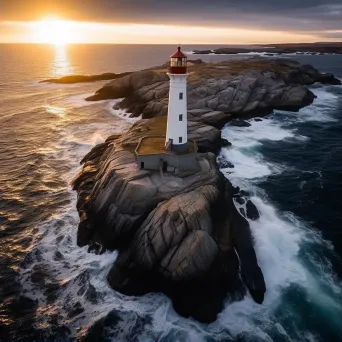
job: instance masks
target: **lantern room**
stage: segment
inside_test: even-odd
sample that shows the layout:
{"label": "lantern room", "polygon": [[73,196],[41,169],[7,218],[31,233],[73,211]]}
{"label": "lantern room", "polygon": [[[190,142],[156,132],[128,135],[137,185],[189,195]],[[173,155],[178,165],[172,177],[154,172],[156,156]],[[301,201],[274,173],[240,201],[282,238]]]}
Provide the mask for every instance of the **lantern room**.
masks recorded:
{"label": "lantern room", "polygon": [[181,47],[179,46],[177,50],[174,54],[170,56],[169,73],[172,74],[186,74],[187,72],[187,58],[181,51]]}

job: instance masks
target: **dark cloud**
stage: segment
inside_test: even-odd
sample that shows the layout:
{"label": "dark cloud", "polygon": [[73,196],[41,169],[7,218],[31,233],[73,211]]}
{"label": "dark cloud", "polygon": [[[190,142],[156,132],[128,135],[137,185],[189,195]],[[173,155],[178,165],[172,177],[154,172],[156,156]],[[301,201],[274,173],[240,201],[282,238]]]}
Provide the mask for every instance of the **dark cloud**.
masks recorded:
{"label": "dark cloud", "polygon": [[125,22],[138,23],[200,25],[232,27],[269,29],[302,32],[325,30],[342,30],[342,0],[196,0],[95,0],[0,0],[0,20],[35,20],[50,14],[57,14],[68,19],[88,21]]}

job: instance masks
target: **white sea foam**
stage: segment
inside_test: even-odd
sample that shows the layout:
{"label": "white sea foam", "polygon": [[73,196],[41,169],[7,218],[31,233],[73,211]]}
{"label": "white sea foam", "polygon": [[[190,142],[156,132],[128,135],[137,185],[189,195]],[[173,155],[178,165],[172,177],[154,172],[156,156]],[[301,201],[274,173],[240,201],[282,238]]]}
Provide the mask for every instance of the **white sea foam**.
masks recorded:
{"label": "white sea foam", "polygon": [[338,96],[326,90],[326,86],[324,86],[320,88],[315,88],[311,89],[312,91],[317,97],[312,105],[301,109],[298,114],[298,119],[301,121],[309,121],[330,122],[337,122],[338,120],[327,113],[336,107],[338,103]]}
{"label": "white sea foam", "polygon": [[[38,300],[42,309],[46,304],[46,298],[30,281],[29,277],[34,269],[37,265],[49,274],[49,279],[63,287],[63,290],[58,292],[58,299],[47,309],[45,318],[48,322],[48,317],[57,310],[66,319],[68,312],[77,301],[80,301],[83,306],[87,306],[86,311],[91,310],[93,319],[97,319],[113,308],[113,298],[109,293],[108,285],[106,281],[105,277],[116,257],[116,253],[106,253],[102,256],[87,253],[87,248],[81,248],[77,247],[75,229],[77,229],[78,216],[73,204],[69,208],[65,208],[63,213],[54,215],[52,219],[41,226],[40,229],[43,237],[39,239],[36,250],[44,256],[44,261],[39,260],[33,260],[32,266],[22,273],[23,283],[25,290],[30,296]],[[85,290],[81,290],[83,285],[87,290],[89,286],[88,280],[96,289],[98,294],[106,299],[102,302],[100,306],[93,305],[85,300],[84,295]],[[64,259],[60,260],[55,258],[56,252],[60,252]],[[81,279],[82,275],[86,275],[84,280]],[[83,291],[80,297],[79,291]],[[40,319],[44,322],[44,316]],[[70,327],[76,329],[76,325]],[[91,318],[90,315],[86,318]]]}
{"label": "white sea foam", "polygon": [[244,179],[252,179],[264,177],[270,175],[272,172],[273,165],[263,162],[261,154],[251,152],[247,154],[237,149],[224,149],[221,154],[227,159],[233,163],[234,167],[233,169],[229,169],[233,178],[241,178],[241,175],[245,175]]}
{"label": "white sea foam", "polygon": [[299,138],[294,131],[286,128],[273,117],[259,121],[250,120],[251,126],[241,128],[227,125],[223,131],[223,136],[232,142],[232,147],[221,150],[223,156],[234,164],[234,168],[225,170],[229,172],[229,178],[233,184],[258,195],[251,198],[253,202],[257,207],[260,213],[260,218],[255,221],[249,221],[255,242],[255,247],[260,267],[263,271],[267,288],[265,300],[262,306],[257,305],[249,295],[242,301],[229,304],[221,314],[217,324],[229,327],[229,332],[235,336],[243,332],[247,334],[256,335],[262,340],[273,341],[266,331],[271,330],[273,325],[277,324],[277,329],[286,334],[286,330],[273,316],[273,311],[280,305],[282,291],[292,283],[299,283],[306,278],[306,271],[297,258],[300,243],[303,234],[293,222],[279,216],[275,209],[267,200],[264,193],[258,189],[254,180],[260,180],[272,174],[283,172],[287,167],[273,163],[265,162],[263,157],[258,151],[258,147],[265,141],[295,140]]}
{"label": "white sea foam", "polygon": [[[260,213],[260,219],[253,221],[249,221],[255,242],[255,247],[259,264],[263,272],[267,288],[265,300],[262,306],[254,303],[250,296],[249,296],[241,302],[236,302],[228,305],[220,315],[219,323],[225,326],[229,326],[232,334],[237,335],[242,332],[256,333],[258,336],[267,340],[265,331],[269,330],[272,325],[276,323],[273,312],[281,303],[281,295],[283,290],[292,283],[300,283],[305,280],[307,276],[306,271],[298,260],[299,244],[303,234],[292,222],[280,218],[275,209],[263,199],[254,196],[251,199],[257,207]],[[260,322],[256,328],[256,320]]]}
{"label": "white sea foam", "polygon": [[257,180],[275,173],[282,173],[287,167],[274,163],[266,162],[263,157],[258,151],[258,147],[261,146],[263,141],[296,140],[305,138],[301,136],[297,136],[293,130],[285,129],[275,118],[265,118],[261,121],[249,120],[251,126],[247,127],[238,127],[227,125],[222,132],[222,136],[233,143],[233,147],[222,149],[221,154],[228,160],[233,163],[234,168],[224,170],[225,174],[229,174],[229,178],[235,186],[246,186],[246,180]]}
{"label": "white sea foam", "polygon": [[228,126],[229,128],[223,130],[222,136],[230,141],[234,141],[234,146],[239,147],[250,147],[260,145],[260,141],[265,140],[278,141],[286,139],[291,139],[293,138],[298,139],[294,132],[283,127],[280,123],[273,119],[265,118],[261,121],[249,120],[251,127],[242,127]]}
{"label": "white sea foam", "polygon": [[94,95],[94,92],[90,92],[88,93],[84,93],[76,95],[71,96],[66,99],[66,103],[72,105],[73,108],[77,108],[86,106],[95,105],[108,100],[96,101],[86,101],[86,98],[91,96]]}
{"label": "white sea foam", "polygon": [[[265,52],[252,52],[254,51],[250,52],[244,53],[246,52],[241,53],[237,53],[236,55],[247,56],[254,56],[267,57],[265,58],[269,57],[273,57],[273,58],[277,55],[273,54],[275,53],[271,51]],[[271,54],[273,55],[270,55]]]}
{"label": "white sea foam", "polygon": [[115,105],[122,101],[124,99],[116,99],[118,100],[113,100],[108,103],[107,108],[112,115],[129,121],[132,123],[142,118],[142,116],[141,115],[137,117],[131,117],[131,113],[127,112],[127,110],[123,109],[114,109]]}
{"label": "white sea foam", "polygon": [[94,94],[94,92],[87,93],[83,93],[71,96],[68,97],[65,101],[69,107],[74,108],[78,108],[97,105],[98,106],[104,106],[105,110],[111,113],[112,115],[121,119],[124,119],[132,123],[140,119],[141,119],[141,115],[137,117],[132,118],[130,113],[123,109],[114,109],[115,105],[116,105],[123,100],[122,98],[113,100],[108,100],[91,101],[87,101],[86,98]]}

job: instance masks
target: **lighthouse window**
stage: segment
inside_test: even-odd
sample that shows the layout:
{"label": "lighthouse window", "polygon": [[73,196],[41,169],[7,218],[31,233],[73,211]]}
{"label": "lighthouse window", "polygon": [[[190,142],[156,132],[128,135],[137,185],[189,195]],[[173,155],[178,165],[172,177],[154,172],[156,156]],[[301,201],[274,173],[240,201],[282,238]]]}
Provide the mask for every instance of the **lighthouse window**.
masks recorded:
{"label": "lighthouse window", "polygon": [[172,67],[177,67],[178,65],[178,63],[179,59],[177,58],[171,58],[170,65]]}
{"label": "lighthouse window", "polygon": [[187,63],[187,58],[171,57],[170,62],[170,66],[173,67],[186,67]]}
{"label": "lighthouse window", "polygon": [[182,143],[182,137],[179,137],[179,143]]}
{"label": "lighthouse window", "polygon": [[179,116],[179,121],[183,121],[183,115],[181,113]]}
{"label": "lighthouse window", "polygon": [[183,98],[183,93],[181,93],[183,92],[179,93],[179,100],[182,100]]}

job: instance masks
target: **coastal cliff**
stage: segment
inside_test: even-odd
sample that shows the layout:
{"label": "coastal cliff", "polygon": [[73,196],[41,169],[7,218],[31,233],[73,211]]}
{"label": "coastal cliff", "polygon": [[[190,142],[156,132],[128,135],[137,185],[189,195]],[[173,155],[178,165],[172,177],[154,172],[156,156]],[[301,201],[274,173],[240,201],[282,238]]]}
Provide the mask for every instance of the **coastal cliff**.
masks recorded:
{"label": "coastal cliff", "polygon": [[[223,163],[215,155],[222,145],[230,145],[227,141],[221,139],[220,130],[225,123],[232,120],[239,125],[245,124],[241,119],[268,113],[274,109],[297,110],[312,103],[315,95],[304,86],[317,82],[332,83],[338,81],[331,75],[322,74],[310,66],[303,66],[293,61],[253,59],[215,64],[201,64],[190,67],[188,94],[188,122],[189,138],[197,141],[199,170],[182,172],[176,170],[166,173],[140,170],[135,159],[134,151],[141,137],[165,133],[168,89],[168,79],[164,71],[159,69],[133,73],[109,82],[88,100],[121,99],[116,105],[127,110],[133,116],[142,115],[143,119],[136,122],[127,132],[109,137],[105,142],[94,147],[82,160],[83,168],[73,181],[73,187],[78,193],[77,207],[80,217],[77,238],[79,247],[88,245],[90,251],[101,253],[106,250],[118,250],[118,256],[108,275],[108,280],[113,289],[127,295],[141,295],[153,291],[162,292],[170,297],[177,312],[186,317],[190,316],[202,322],[213,322],[221,310],[225,299],[232,301],[242,299],[248,290],[253,299],[258,303],[263,303],[266,285],[254,251],[253,240],[248,221],[258,219],[259,213],[246,192],[232,186],[219,170],[219,163]],[[245,203],[245,210],[237,211],[234,202]]]}

